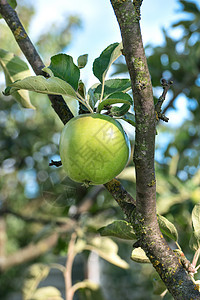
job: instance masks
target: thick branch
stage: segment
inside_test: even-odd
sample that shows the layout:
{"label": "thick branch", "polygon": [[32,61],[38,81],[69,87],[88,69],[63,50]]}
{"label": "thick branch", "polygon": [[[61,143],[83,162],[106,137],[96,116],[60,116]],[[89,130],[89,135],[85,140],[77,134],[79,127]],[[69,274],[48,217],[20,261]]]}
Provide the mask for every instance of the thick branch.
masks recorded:
{"label": "thick branch", "polygon": [[118,180],[114,179],[104,185],[106,188],[111,194],[123,211],[128,218],[130,218],[136,206],[136,202],[135,201],[132,197],[123,187]]}
{"label": "thick branch", "polygon": [[[45,76],[46,74],[41,69],[44,68],[44,64],[27,34],[17,15],[16,11],[12,9],[12,7],[8,4],[6,0],[0,0],[0,13],[5,20],[7,24],[12,32],[20,48],[30,64],[34,71],[36,75],[41,75]],[[65,102],[61,95],[49,95],[49,98],[52,104],[52,106],[64,124],[73,116],[71,112]]]}
{"label": "thick branch", "polygon": [[134,160],[136,172],[136,209],[134,209],[130,220],[140,240],[139,243],[144,250],[171,293],[175,299],[200,299],[200,294],[195,285],[167,244],[160,232],[156,216],[156,190],[154,164],[155,140],[155,132],[156,120],[151,82],[143,45],[139,22],[140,16],[140,11],[139,6],[142,1],[138,0],[110,0],[119,24],[121,32],[123,44],[123,51],[131,79],[133,92],[136,122],[136,130],[135,143]]}

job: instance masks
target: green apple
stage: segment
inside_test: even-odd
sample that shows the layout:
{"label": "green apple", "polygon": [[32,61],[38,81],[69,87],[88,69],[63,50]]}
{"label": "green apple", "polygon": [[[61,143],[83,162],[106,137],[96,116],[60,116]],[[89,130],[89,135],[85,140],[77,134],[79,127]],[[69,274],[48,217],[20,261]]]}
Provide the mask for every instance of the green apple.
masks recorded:
{"label": "green apple", "polygon": [[120,123],[116,120],[109,116],[97,113],[90,114],[84,114],[73,118],[65,125],[61,135],[60,144],[60,153],[62,164],[69,177],[74,181],[89,184],[103,184],[109,181],[119,174],[123,170],[127,163],[130,155],[130,143]]}

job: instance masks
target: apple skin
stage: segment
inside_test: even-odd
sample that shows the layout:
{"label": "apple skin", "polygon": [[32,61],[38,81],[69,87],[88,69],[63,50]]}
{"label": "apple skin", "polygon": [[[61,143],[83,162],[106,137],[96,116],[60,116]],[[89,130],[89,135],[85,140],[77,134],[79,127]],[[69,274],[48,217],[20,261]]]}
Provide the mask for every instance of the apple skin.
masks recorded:
{"label": "apple skin", "polygon": [[61,134],[60,143],[60,154],[63,167],[69,177],[74,181],[94,185],[103,184],[109,181],[119,174],[124,168],[129,160],[130,152],[130,143],[120,123],[116,120],[109,116],[97,113],[90,114],[85,114],[72,118],[64,127]]}

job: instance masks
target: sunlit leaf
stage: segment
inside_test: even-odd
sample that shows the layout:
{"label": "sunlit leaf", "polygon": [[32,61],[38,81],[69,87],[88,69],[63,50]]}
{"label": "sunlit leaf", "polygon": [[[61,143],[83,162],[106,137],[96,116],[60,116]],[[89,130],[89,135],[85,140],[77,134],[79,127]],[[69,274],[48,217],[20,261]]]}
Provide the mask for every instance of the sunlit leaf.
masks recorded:
{"label": "sunlit leaf", "polygon": [[78,238],[80,239],[77,239],[75,246],[75,250],[73,250],[77,253],[81,253],[85,248],[86,246],[86,241],[84,239]]}
{"label": "sunlit leaf", "polygon": [[136,237],[132,227],[131,224],[126,221],[122,220],[117,220],[112,223],[106,226],[101,228],[98,230],[102,236],[110,236],[117,237],[123,239],[132,240],[136,239]]}
{"label": "sunlit leaf", "polygon": [[116,43],[109,45],[101,54],[98,58],[96,58],[93,64],[93,72],[96,77],[102,82],[105,80],[105,77],[109,68],[114,61],[123,53],[121,53],[123,46],[122,48],[122,43]]}
{"label": "sunlit leaf", "polygon": [[140,263],[150,263],[150,261],[146,255],[143,249],[139,247],[137,248],[136,248],[132,251],[131,258],[134,261]]}
{"label": "sunlit leaf", "polygon": [[193,228],[195,233],[200,231],[200,203],[199,203],[195,205],[192,212],[192,222]]}
{"label": "sunlit leaf", "polygon": [[11,94],[17,90],[19,89],[23,89],[36,92],[39,93],[47,94],[62,95],[66,95],[77,100],[76,93],[72,87],[66,82],[57,77],[54,77],[46,78],[42,76],[31,76],[24,79],[11,84],[11,88],[10,92]]}
{"label": "sunlit leaf", "polygon": [[76,90],[78,89],[78,84],[80,76],[80,71],[78,67],[74,64],[73,59],[72,57],[66,54],[58,54],[56,55],[51,57],[51,63],[49,67],[53,73],[55,77],[57,77],[67,82],[68,83]]}
{"label": "sunlit leaf", "polygon": [[74,116],[78,116],[79,112],[79,102],[72,97],[64,95],[63,94],[63,99],[64,99],[66,103],[73,115]]}
{"label": "sunlit leaf", "polygon": [[81,295],[84,296],[84,299],[91,300],[104,300],[104,298],[99,285],[96,283],[89,280],[84,280],[84,281],[76,283],[77,284],[73,285],[73,291],[75,291],[79,290],[80,293],[81,291]]}
{"label": "sunlit leaf", "polygon": [[189,245],[191,249],[197,251],[199,249],[200,245],[200,203],[199,203],[195,205],[192,212],[192,218],[193,232],[190,239]]}
{"label": "sunlit leaf", "polygon": [[77,61],[79,69],[84,68],[86,65],[88,61],[88,54],[84,54],[84,55],[79,56]]}
{"label": "sunlit leaf", "polygon": [[25,279],[23,289],[23,300],[30,300],[34,294],[40,282],[45,279],[48,275],[50,270],[49,266],[43,264],[37,263],[39,264],[34,264],[29,268],[28,273]]}
{"label": "sunlit leaf", "polygon": [[48,286],[46,287],[42,287],[36,290],[32,297],[31,296],[30,300],[63,300],[62,296],[59,290],[56,288],[52,286]]}
{"label": "sunlit leaf", "polygon": [[[16,80],[20,80],[31,75],[28,65],[22,60],[18,57],[13,54],[2,49],[0,49],[0,64],[3,69],[5,75],[6,83],[7,86],[16,81]],[[15,91],[12,95],[17,102],[23,107],[28,108],[35,109],[35,107],[31,104],[28,91]]]}
{"label": "sunlit leaf", "polygon": [[200,247],[200,241],[199,243],[200,239],[200,231],[196,231],[198,232],[192,232],[192,234],[190,238],[189,245],[189,246],[193,251],[197,251]]}
{"label": "sunlit leaf", "polygon": [[171,239],[175,241],[179,240],[178,239],[178,234],[175,226],[168,220],[164,217],[160,215],[157,215],[159,226],[162,233],[167,236]]}
{"label": "sunlit leaf", "polygon": [[118,247],[116,243],[111,239],[106,237],[96,237],[91,240],[91,242],[84,248],[95,252],[99,255],[99,256],[111,263],[121,268],[125,269],[129,268],[129,266],[127,262],[125,260],[121,259],[117,253],[118,251]]}

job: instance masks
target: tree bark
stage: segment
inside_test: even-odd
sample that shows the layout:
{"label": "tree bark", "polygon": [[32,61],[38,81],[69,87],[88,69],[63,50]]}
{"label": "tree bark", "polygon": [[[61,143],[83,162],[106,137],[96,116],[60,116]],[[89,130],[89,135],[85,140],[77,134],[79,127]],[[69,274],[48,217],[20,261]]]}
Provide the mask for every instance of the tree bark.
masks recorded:
{"label": "tree bark", "polygon": [[[16,12],[7,2],[7,0],[0,0],[0,13],[6,22],[13,34],[15,39],[19,46],[22,52],[31,66],[36,75],[41,75],[46,76],[47,74],[41,70],[45,67],[45,66],[42,60],[27,34],[21,22],[20,21]],[[73,116],[62,96],[58,95],[48,95],[51,102],[53,108],[60,118],[65,125]]]}
{"label": "tree bark", "polygon": [[[117,18],[121,31],[124,49],[124,53],[131,78],[134,98],[136,118],[136,133],[134,159],[136,170],[136,205],[134,200],[123,188],[117,180],[113,180],[105,185],[116,200],[126,215],[136,231],[139,240],[138,244],[144,249],[147,255],[169,290],[175,299],[185,300],[200,299],[200,294],[197,287],[186,272],[177,258],[168,246],[163,237],[159,229],[156,216],[156,190],[154,166],[155,130],[155,116],[153,100],[152,87],[142,41],[139,23],[140,15],[140,8],[141,0],[110,0]],[[0,12],[11,30],[18,44],[37,75],[42,74],[43,63],[27,35],[15,11],[9,5],[6,0],[0,0]],[[62,97],[50,95],[50,98],[53,108],[64,124],[73,117]]]}
{"label": "tree bark", "polygon": [[110,0],[120,27],[123,45],[123,53],[125,57],[132,84],[136,122],[135,147],[133,160],[134,160],[136,172],[136,206],[129,218],[136,232],[138,239],[137,245],[143,248],[159,275],[174,298],[182,300],[200,299],[200,294],[197,287],[194,283],[164,239],[160,231],[157,220],[156,211],[156,185],[154,165],[155,141],[156,121],[151,81],[150,77],[143,45],[140,27],[140,12],[141,0]]}

